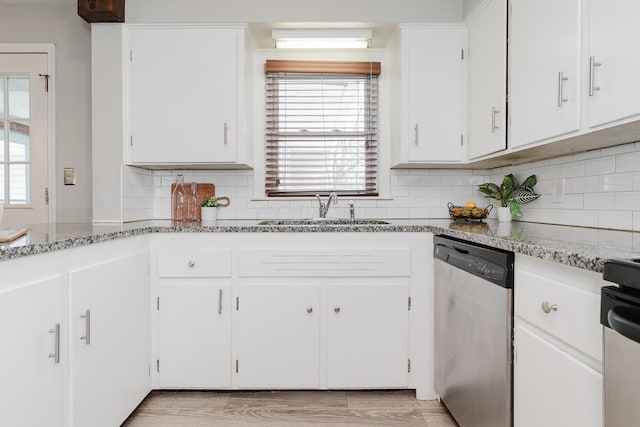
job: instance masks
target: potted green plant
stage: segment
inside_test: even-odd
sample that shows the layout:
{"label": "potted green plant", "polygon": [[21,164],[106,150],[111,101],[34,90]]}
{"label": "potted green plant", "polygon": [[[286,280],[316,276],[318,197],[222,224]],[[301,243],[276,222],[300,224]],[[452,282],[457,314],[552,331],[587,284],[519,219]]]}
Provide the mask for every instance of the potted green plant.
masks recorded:
{"label": "potted green plant", "polygon": [[533,189],[537,182],[536,176],[532,175],[527,178],[520,184],[512,173],[504,176],[502,183],[499,185],[492,183],[487,183],[478,185],[478,190],[487,196],[487,198],[492,198],[500,202],[501,207],[497,208],[499,221],[510,221],[512,216],[522,217],[521,205],[531,202],[541,196],[535,193]]}
{"label": "potted green plant", "polygon": [[[203,221],[213,221],[217,219],[217,208],[223,206],[227,206],[221,204],[219,198],[214,196],[210,196],[210,197],[203,199],[200,204],[201,208],[201,217]],[[225,197],[227,200],[229,199]]]}

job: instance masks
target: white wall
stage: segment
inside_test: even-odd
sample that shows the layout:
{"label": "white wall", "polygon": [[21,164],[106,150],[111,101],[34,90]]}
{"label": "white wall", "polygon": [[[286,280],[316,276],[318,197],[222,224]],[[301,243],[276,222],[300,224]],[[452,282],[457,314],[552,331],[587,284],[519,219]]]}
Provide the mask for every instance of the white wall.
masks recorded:
{"label": "white wall", "polygon": [[326,0],[320,1],[310,0],[183,0],[126,0],[126,21],[130,23],[153,22],[460,22],[462,18],[462,0]]}
{"label": "white wall", "polygon": [[[56,87],[55,119],[56,157],[55,173],[57,184],[55,189],[57,222],[85,222],[91,220],[91,141],[90,28],[78,15],[75,7],[60,5],[0,5],[0,43],[54,43],[56,64],[54,75]],[[62,180],[64,167],[76,167],[77,182],[76,186],[64,186]]]}

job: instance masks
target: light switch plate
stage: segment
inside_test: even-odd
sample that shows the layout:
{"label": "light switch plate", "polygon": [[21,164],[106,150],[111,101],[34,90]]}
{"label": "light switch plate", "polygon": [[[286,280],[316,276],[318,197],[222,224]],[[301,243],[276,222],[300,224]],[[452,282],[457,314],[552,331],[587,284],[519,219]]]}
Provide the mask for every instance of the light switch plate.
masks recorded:
{"label": "light switch plate", "polygon": [[557,179],[552,180],[552,203],[564,203],[564,196],[565,178]]}
{"label": "light switch plate", "polygon": [[64,168],[64,185],[75,185],[76,183],[76,179],[75,168]]}

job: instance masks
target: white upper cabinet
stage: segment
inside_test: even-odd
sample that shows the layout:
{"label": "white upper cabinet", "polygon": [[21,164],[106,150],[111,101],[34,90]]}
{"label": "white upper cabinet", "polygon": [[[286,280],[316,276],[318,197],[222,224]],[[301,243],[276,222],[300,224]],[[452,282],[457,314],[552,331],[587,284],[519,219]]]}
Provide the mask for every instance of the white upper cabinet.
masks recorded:
{"label": "white upper cabinet", "polygon": [[523,0],[512,0],[510,4],[509,39],[509,147],[519,147],[578,131],[580,127],[580,106],[581,0],[539,0],[535,1]]}
{"label": "white upper cabinet", "polygon": [[463,111],[466,75],[464,71],[463,50],[466,45],[466,31],[463,26],[446,26],[430,27],[410,25],[401,25],[400,34],[400,75],[399,116],[395,116],[399,123],[399,140],[395,149],[396,157],[394,163],[398,164],[442,162],[458,162],[462,160]]}
{"label": "white upper cabinet", "polygon": [[605,0],[588,0],[588,57],[583,60],[584,65],[589,67],[589,80],[584,86],[588,94],[588,127],[594,127],[640,114],[640,37],[640,26],[637,21],[640,14],[640,3],[636,0],[618,0],[614,2]]}
{"label": "white upper cabinet", "polygon": [[129,136],[125,143],[129,150],[128,163],[135,165],[158,165],[225,164],[242,163],[248,158],[245,137],[246,128],[245,119],[245,31],[242,27],[221,28],[205,26],[129,26],[130,51],[126,52],[130,62],[129,75]]}
{"label": "white upper cabinet", "polygon": [[472,159],[500,151],[506,149],[506,114],[507,30],[507,0],[490,0],[486,6],[470,23],[468,31],[468,129],[467,148],[468,158]]}

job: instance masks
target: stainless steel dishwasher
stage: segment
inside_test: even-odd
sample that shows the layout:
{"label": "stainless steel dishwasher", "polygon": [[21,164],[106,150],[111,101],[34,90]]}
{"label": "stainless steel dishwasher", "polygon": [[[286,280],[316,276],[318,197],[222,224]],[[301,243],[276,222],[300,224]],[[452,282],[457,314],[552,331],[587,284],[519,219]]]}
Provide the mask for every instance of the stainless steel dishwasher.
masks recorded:
{"label": "stainless steel dishwasher", "polygon": [[513,299],[514,253],[441,236],[434,236],[435,289],[435,391],[461,427],[507,427],[513,425],[513,358]]}

